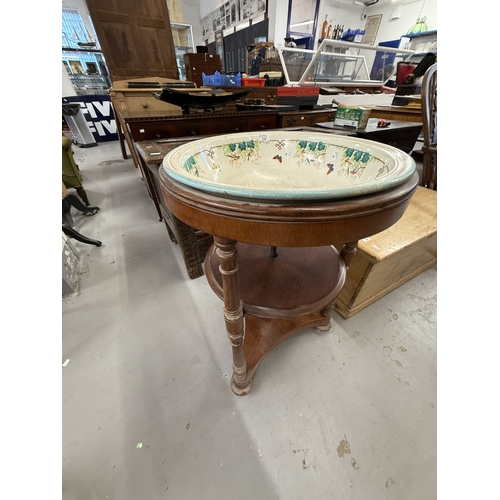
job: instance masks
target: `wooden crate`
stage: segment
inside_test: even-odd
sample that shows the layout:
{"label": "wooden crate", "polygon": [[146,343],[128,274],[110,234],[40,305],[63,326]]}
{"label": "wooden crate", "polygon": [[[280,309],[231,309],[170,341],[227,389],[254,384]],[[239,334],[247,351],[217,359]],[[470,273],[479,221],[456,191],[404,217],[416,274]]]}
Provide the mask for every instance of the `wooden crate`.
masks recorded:
{"label": "wooden crate", "polygon": [[346,283],[338,297],[334,309],[345,318],[349,318],[387,294],[434,265],[437,261],[437,192],[429,189],[418,187],[404,215],[395,225],[380,233],[359,242],[359,248],[352,261],[347,276]]}

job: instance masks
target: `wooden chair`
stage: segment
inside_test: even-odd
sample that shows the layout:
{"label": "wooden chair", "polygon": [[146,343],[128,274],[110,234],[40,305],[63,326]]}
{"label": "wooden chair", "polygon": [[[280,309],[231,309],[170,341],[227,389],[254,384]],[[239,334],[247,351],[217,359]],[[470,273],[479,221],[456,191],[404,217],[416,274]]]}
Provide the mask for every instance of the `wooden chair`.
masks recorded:
{"label": "wooden chair", "polygon": [[421,96],[421,104],[423,125],[424,141],[422,148],[423,158],[423,167],[421,183],[422,186],[430,189],[437,190],[437,62],[426,71],[422,81]]}

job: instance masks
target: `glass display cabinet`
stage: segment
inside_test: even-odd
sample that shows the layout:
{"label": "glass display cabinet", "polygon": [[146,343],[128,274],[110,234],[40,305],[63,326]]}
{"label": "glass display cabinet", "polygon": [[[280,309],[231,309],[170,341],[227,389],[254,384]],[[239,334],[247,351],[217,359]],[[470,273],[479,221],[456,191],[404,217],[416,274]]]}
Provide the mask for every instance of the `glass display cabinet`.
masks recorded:
{"label": "glass display cabinet", "polygon": [[192,29],[191,24],[171,23],[172,34],[173,36],[177,67],[180,80],[186,80],[186,70],[184,60],[184,54],[194,52],[194,47]]}
{"label": "glass display cabinet", "polygon": [[277,48],[287,84],[292,85],[351,86],[383,86],[396,72],[398,62],[404,61],[414,54],[414,50],[369,45],[352,42],[324,39],[316,50],[282,47]]}

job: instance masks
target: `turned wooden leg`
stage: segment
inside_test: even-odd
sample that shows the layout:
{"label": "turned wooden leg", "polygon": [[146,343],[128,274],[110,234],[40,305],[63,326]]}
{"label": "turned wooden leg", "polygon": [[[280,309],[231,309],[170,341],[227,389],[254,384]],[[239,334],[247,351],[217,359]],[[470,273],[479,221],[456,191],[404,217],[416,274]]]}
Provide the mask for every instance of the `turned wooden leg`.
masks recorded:
{"label": "turned wooden leg", "polygon": [[325,332],[329,331],[331,327],[331,319],[330,315],[332,310],[334,306],[334,302],[333,302],[329,304],[325,307],[325,308],[321,310],[321,315],[328,319],[328,324],[324,325],[319,325],[315,327],[317,331]]}
{"label": "turned wooden leg", "polygon": [[[354,256],[357,251],[358,246],[358,242],[350,242],[344,244],[341,252],[341,256],[345,263],[347,268],[347,270]],[[330,315],[332,310],[334,307],[334,301],[325,307],[321,312],[322,316],[328,319],[328,324],[324,325],[316,326],[317,331],[325,332],[329,331],[331,327],[331,319]]]}
{"label": "turned wooden leg", "polygon": [[343,259],[347,267],[348,268],[352,260],[352,259],[357,251],[358,246],[358,241],[354,242],[344,243],[341,253],[341,256]]}
{"label": "turned wooden leg", "polygon": [[231,381],[231,388],[234,393],[238,395],[245,395],[250,391],[252,384],[252,379],[248,380],[247,373],[247,365],[244,353],[244,328],[243,311],[239,291],[237,277],[238,266],[236,262],[237,253],[236,246],[236,241],[224,238],[214,237],[214,242],[216,246],[216,252],[219,262],[219,270],[221,274],[224,294],[224,314],[226,327],[232,348],[233,358],[233,373]]}

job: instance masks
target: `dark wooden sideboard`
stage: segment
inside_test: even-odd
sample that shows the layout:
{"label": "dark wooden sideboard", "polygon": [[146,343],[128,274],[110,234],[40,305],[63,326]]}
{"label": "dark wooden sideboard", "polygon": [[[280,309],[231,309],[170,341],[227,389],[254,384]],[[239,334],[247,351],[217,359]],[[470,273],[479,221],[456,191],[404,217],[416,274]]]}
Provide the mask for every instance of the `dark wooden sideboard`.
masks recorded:
{"label": "dark wooden sideboard", "polygon": [[[368,122],[365,128],[356,130],[357,137],[383,143],[397,148],[407,153],[411,153],[422,129],[422,122],[398,121],[391,121],[389,125],[385,127],[378,127],[379,118],[369,118]],[[319,123],[318,128],[329,131],[334,132],[346,130],[339,126],[335,126],[333,122]]]}
{"label": "dark wooden sideboard", "polygon": [[261,130],[277,128],[277,112],[255,111],[220,112],[208,113],[166,115],[159,111],[140,111],[138,112],[122,112],[121,116],[129,134],[134,142],[149,140],[167,139],[180,137],[199,136]]}
{"label": "dark wooden sideboard", "polygon": [[120,112],[121,119],[125,125],[130,136],[134,142],[182,137],[196,136],[265,130],[291,127],[314,126],[318,123],[332,121],[336,112],[331,108],[322,109],[287,111],[266,110],[252,111],[227,111],[207,113],[167,115],[161,111],[124,111]]}

